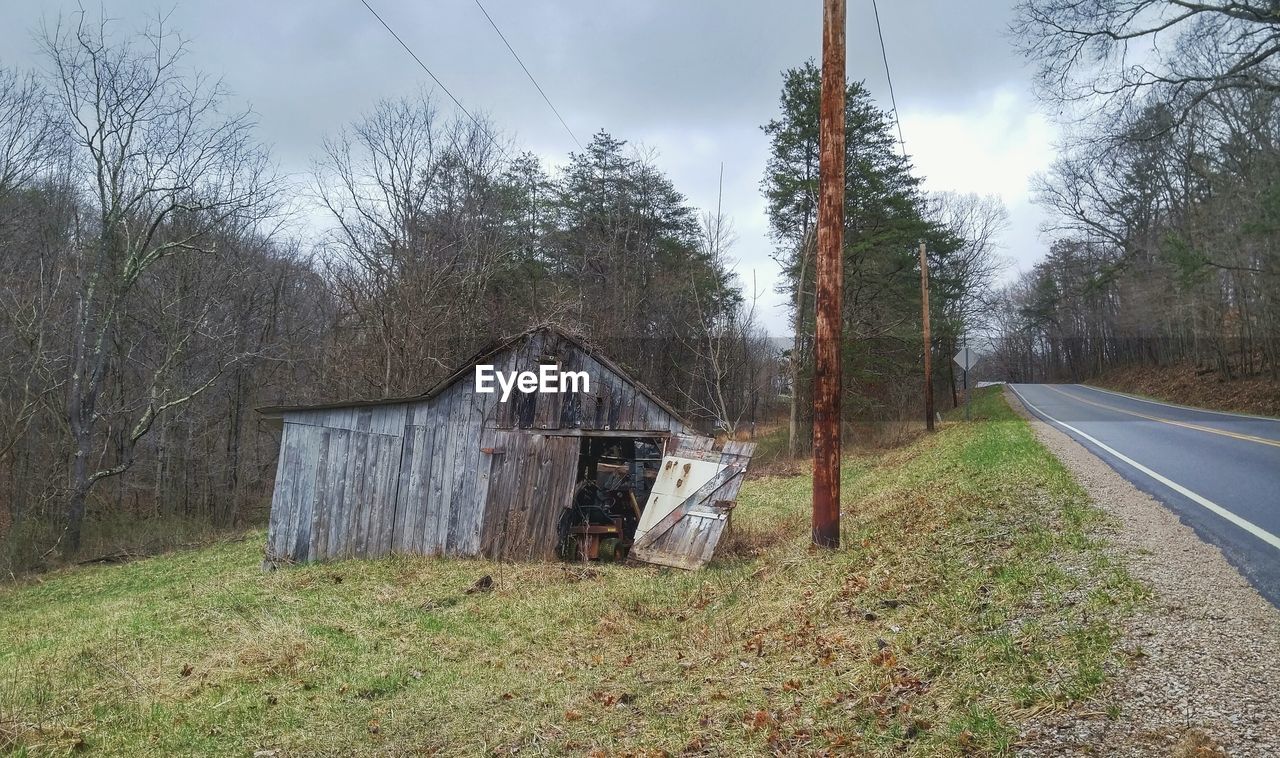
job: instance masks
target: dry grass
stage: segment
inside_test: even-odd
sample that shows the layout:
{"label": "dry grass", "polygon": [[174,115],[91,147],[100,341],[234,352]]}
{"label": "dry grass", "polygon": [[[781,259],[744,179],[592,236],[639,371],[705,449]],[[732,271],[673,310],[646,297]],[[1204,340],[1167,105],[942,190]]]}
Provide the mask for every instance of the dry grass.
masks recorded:
{"label": "dry grass", "polygon": [[[856,454],[845,463],[844,548],[814,553],[807,545],[808,478],[762,477],[744,485],[732,538],[714,565],[696,574],[639,565],[580,566],[411,558],[305,566],[260,574],[261,538],[119,566],[67,571],[0,592],[0,746],[55,754],[83,748],[109,754],[408,754],[690,754],[849,753],[932,755],[1009,752],[1023,716],[1068,705],[1097,691],[1112,660],[1113,629],[1139,591],[1086,535],[1099,514],[996,394],[987,394],[974,425],[954,424],[897,452]],[[489,592],[465,593],[484,574],[494,579]]]}
{"label": "dry grass", "polygon": [[1280,381],[1266,376],[1247,377],[1226,380],[1219,373],[1198,371],[1191,363],[1166,367],[1136,366],[1116,369],[1088,382],[1097,386],[1122,392],[1127,392],[1165,401],[1224,411],[1257,414],[1275,417],[1280,416]]}

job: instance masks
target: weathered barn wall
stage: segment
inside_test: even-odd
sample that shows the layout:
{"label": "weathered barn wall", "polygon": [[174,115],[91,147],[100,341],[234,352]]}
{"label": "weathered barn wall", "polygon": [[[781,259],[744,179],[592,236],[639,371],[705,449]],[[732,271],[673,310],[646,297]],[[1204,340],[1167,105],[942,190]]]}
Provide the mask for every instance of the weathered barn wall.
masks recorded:
{"label": "weathered barn wall", "polygon": [[[563,335],[549,331],[531,334],[528,340],[489,360],[502,371],[536,370],[544,356],[559,359],[561,371],[585,371],[591,378],[591,391],[587,393],[514,393],[507,404],[497,402],[498,395],[481,396],[493,400],[486,406],[486,426],[497,428],[580,430],[623,430],[680,432],[684,427],[683,423],[632,380],[626,377],[605,359],[594,355]],[[473,385],[468,374],[466,391],[473,392]]]}
{"label": "weathered barn wall", "polygon": [[[681,433],[685,424],[669,409],[610,362],[564,334],[548,329],[528,333],[467,365],[422,398],[338,407],[278,409],[284,425],[268,539],[268,562],[301,561],[351,556],[377,556],[389,553],[530,558],[550,555],[560,510],[571,501],[581,434],[638,432],[636,436],[662,436]],[[502,404],[499,393],[475,393],[474,363],[492,363],[500,372],[537,371],[541,362],[555,359],[561,371],[586,371],[591,378],[589,393],[518,393]]]}
{"label": "weathered barn wall", "polygon": [[390,546],[406,406],[392,405],[302,412],[289,418],[284,426],[269,528],[268,560],[298,560],[386,554]]}
{"label": "weathered barn wall", "polygon": [[479,440],[484,409],[483,395],[476,396],[470,383],[459,381],[434,398],[410,405],[405,430],[405,448],[400,465],[399,492],[396,503],[396,527],[393,548],[397,553],[472,555],[479,553],[482,507],[489,477],[487,457],[481,454]]}

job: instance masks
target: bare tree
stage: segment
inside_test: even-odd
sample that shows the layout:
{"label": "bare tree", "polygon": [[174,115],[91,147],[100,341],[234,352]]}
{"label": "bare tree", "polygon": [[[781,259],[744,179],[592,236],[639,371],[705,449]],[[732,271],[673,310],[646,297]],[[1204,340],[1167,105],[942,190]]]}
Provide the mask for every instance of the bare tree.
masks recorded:
{"label": "bare tree", "polygon": [[[117,39],[104,16],[95,22],[82,11],[46,30],[42,43],[50,66],[50,85],[67,129],[72,179],[90,212],[77,231],[76,284],[67,415],[73,447],[66,525],[66,546],[73,551],[79,547],[87,497],[96,484],[131,467],[136,447],[162,414],[187,403],[210,386],[226,364],[179,384],[176,380],[189,343],[203,325],[199,313],[148,367],[135,373],[136,385],[110,387],[113,365],[129,359],[129,347],[116,339],[132,297],[155,267],[172,256],[215,253],[218,228],[249,228],[269,211],[277,188],[264,151],[252,140],[250,114],[222,115],[226,94],[219,83],[198,75],[191,78],[182,67],[185,44],[165,28],[163,17],[137,36]],[[109,464],[95,465],[95,438],[105,429],[101,405],[109,389],[135,399],[127,402],[127,428],[119,432],[119,456]]]}
{"label": "bare tree", "polygon": [[[694,293],[697,317],[695,333],[681,342],[691,358],[684,367],[688,375],[688,386],[679,389],[688,406],[696,414],[712,421],[716,431],[733,438],[745,417],[750,421],[752,434],[761,403],[772,385],[777,361],[766,334],[758,324],[756,316],[757,293],[753,292],[749,300],[744,301],[736,288],[730,288],[727,283],[715,282],[711,292]],[[717,268],[730,270],[734,267],[727,254],[737,238],[728,219],[719,210],[702,214],[703,255]]]}
{"label": "bare tree", "polygon": [[[473,331],[472,320],[483,319],[486,288],[511,249],[494,231],[501,228],[501,180],[507,163],[487,125],[460,118],[444,119],[426,96],[380,102],[369,114],[327,140],[315,170],[315,195],[336,224],[326,240],[328,273],[346,310],[340,327],[352,333],[349,348],[378,355],[378,374],[367,373],[356,392],[371,387],[384,396],[420,389],[430,377],[447,368],[446,362]],[[355,362],[372,369],[369,360]]]}
{"label": "bare tree", "polygon": [[1025,55],[1039,64],[1037,79],[1045,96],[1059,103],[1086,105],[1086,114],[1122,113],[1157,89],[1165,101],[1176,104],[1175,122],[1180,122],[1213,93],[1235,90],[1280,91],[1280,72],[1276,57],[1280,50],[1280,7],[1272,0],[1024,0],[1018,4],[1014,32]]}
{"label": "bare tree", "polygon": [[[58,137],[48,95],[34,75],[22,75],[15,71],[0,69],[0,200],[17,188],[28,184],[56,157],[55,146]],[[6,222],[0,217],[0,226]]]}

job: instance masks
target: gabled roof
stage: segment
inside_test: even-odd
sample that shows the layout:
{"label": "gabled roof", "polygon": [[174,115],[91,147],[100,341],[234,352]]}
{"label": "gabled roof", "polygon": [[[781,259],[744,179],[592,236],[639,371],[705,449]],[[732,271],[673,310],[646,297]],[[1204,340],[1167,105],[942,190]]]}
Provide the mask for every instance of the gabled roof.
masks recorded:
{"label": "gabled roof", "polygon": [[374,399],[365,399],[304,405],[284,406],[269,406],[257,408],[257,412],[271,418],[278,418],[287,412],[341,408],[376,406],[430,400],[458,381],[472,373],[475,365],[503,352],[537,332],[548,332],[568,341],[589,354],[605,367],[633,385],[661,408],[686,427],[692,428],[691,424],[662,398],[584,340],[554,324],[542,324],[528,329],[508,339],[492,341],[468,360],[464,361],[457,369],[425,392],[417,395]]}

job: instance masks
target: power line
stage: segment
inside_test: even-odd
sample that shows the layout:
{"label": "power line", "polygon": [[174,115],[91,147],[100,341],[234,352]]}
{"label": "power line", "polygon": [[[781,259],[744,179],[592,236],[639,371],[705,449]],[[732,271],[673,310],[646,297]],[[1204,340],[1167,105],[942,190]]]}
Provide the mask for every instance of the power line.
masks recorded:
{"label": "power line", "polygon": [[900,144],[904,159],[906,156],[905,142],[903,136],[890,70],[880,19],[877,0],[872,0],[873,9],[886,77],[889,89],[895,124],[898,132]]}
{"label": "power line", "polygon": [[456,106],[489,140],[492,145],[505,155],[506,151],[498,144],[488,128],[472,115],[443,83],[426,65],[366,0],[360,1],[401,46],[446,94]]}
{"label": "power line", "polygon": [[559,121],[569,135],[581,150],[583,146],[537,81],[508,40],[479,0],[475,0],[476,4],[482,12],[494,30],[502,40],[520,66]]}

